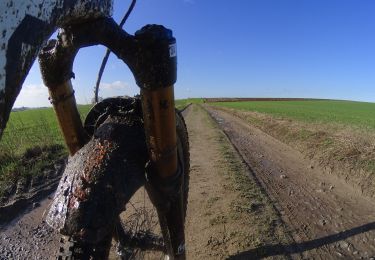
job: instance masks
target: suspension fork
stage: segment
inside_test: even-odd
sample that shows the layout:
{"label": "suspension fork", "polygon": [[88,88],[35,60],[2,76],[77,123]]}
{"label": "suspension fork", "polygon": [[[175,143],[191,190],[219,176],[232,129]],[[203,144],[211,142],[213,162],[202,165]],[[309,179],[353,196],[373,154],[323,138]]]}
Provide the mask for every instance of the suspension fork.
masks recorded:
{"label": "suspension fork", "polygon": [[141,88],[141,96],[145,131],[150,159],[150,164],[147,168],[148,178],[150,182],[146,187],[150,197],[157,209],[162,230],[166,243],[168,253],[171,259],[185,259],[184,211],[182,186],[183,176],[183,172],[178,162],[175,106],[174,101],[174,84],[176,81],[177,61],[176,48],[176,41],[171,31],[162,26],[154,25],[149,25],[136,32],[135,36],[138,41],[142,55],[138,56],[137,63],[141,65],[140,70],[133,70],[137,83]]}
{"label": "suspension fork", "polygon": [[62,32],[58,41],[50,41],[38,56],[44,82],[49,89],[52,101],[66,142],[71,154],[73,154],[85,144],[86,139],[76,106],[70,79],[73,75],[72,66],[75,56],[80,47],[102,44],[109,48],[121,59],[127,64],[133,73],[141,92],[145,132],[150,158],[150,163],[146,169],[149,182],[146,187],[150,197],[157,209],[169,255],[173,259],[185,259],[184,219],[181,186],[183,174],[178,162],[175,109],[173,85],[176,81],[177,61],[175,40],[171,31],[159,25],[147,25],[132,36],[125,32],[109,17],[91,22],[67,28]]}
{"label": "suspension fork", "polygon": [[147,25],[135,33],[135,37],[138,47],[136,56],[130,64],[128,64],[134,74],[137,84],[141,89],[141,97],[146,138],[148,146],[151,163],[153,167],[153,173],[162,179],[168,178],[174,176],[178,170],[177,159],[177,147],[176,126],[174,96],[174,84],[176,81],[177,61],[176,52],[176,40],[172,35],[172,31],[160,25]]}

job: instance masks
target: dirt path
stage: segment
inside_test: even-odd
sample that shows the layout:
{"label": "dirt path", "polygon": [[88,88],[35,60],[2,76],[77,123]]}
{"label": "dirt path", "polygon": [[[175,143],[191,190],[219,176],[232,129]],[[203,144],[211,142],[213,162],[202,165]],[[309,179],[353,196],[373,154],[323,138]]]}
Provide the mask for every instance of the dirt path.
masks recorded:
{"label": "dirt path", "polygon": [[303,158],[300,153],[240,119],[223,111],[216,110],[212,107],[207,106],[206,108],[224,131],[247,163],[252,169],[266,191],[273,200],[293,236],[295,243],[276,248],[271,246],[263,248],[263,256],[271,256],[288,251],[295,258],[334,259],[340,258],[351,259],[370,259],[375,256],[375,203],[362,196],[348,184],[331,175],[325,175],[320,169],[312,167],[309,161]]}
{"label": "dirt path", "polygon": [[[263,245],[278,245],[282,242],[286,243],[292,240],[286,236],[280,219],[267,197],[263,194],[255,181],[249,178],[247,170],[241,162],[237,154],[221,131],[217,129],[215,123],[201,107],[191,106],[184,113],[189,133],[191,164],[188,206],[186,224],[186,237],[187,259],[225,259],[229,257],[233,259],[243,259],[243,254],[247,254],[244,259],[253,259],[258,258],[259,252],[253,248]],[[131,228],[141,222],[156,235],[161,235],[157,223],[156,213],[143,188],[134,195],[128,208],[122,215],[123,221],[130,223],[124,226]],[[163,259],[162,254],[155,252],[134,252],[137,259]],[[282,253],[275,258],[284,258]],[[147,216],[142,213],[146,208]],[[115,258],[114,252],[110,255]]]}
{"label": "dirt path", "polygon": [[275,245],[290,240],[285,233],[280,219],[267,197],[262,192],[255,180],[249,177],[249,173],[240,160],[237,154],[222,132],[217,129],[215,124],[205,111],[194,104],[189,109],[186,119],[188,128],[191,148],[191,174],[188,210],[186,223],[187,245],[187,253],[188,259],[223,259],[229,257],[233,259],[257,259],[259,252],[253,249],[262,245]]}
{"label": "dirt path", "polygon": [[[217,125],[202,108],[192,105],[185,113],[191,145],[191,174],[189,200],[186,224],[186,242],[188,259],[238,259],[281,258],[304,259],[308,258],[321,259],[369,259],[375,256],[375,204],[363,197],[350,186],[331,175],[325,175],[317,168],[311,168],[309,162],[298,152],[230,114],[209,108],[210,112],[228,136],[252,170],[248,170]],[[0,259],[53,259],[58,242],[56,234],[45,225],[42,216],[49,203],[47,198],[41,205],[6,227],[2,227],[0,237]],[[145,203],[147,209],[151,207],[141,189],[132,201],[133,205]],[[130,210],[133,206],[129,204],[123,219],[130,221],[133,216]],[[141,255],[146,259],[160,259],[161,255],[153,254]],[[151,222],[155,222],[155,215],[151,215]],[[117,256],[112,254],[112,260]]]}
{"label": "dirt path", "polygon": [[[249,172],[223,133],[217,129],[215,123],[204,110],[196,106],[191,106],[185,111],[184,115],[188,127],[191,150],[191,170],[189,199],[186,223],[186,243],[188,259],[253,259],[259,258],[263,253],[256,249],[268,246],[278,248],[280,244],[287,244],[292,242],[291,238],[285,233],[284,225],[270,201],[264,194],[256,181],[248,176]],[[38,207],[7,226],[2,228],[0,238],[0,259],[53,259],[57,248],[57,235],[43,223],[43,213],[51,200],[47,199]],[[141,221],[133,213],[132,207],[145,208],[151,208],[150,204],[142,188],[127,206],[128,210],[123,215],[124,221]],[[151,253],[149,254],[140,254],[140,259],[160,259],[160,254]],[[154,226],[155,214],[151,212],[150,223]],[[116,259],[116,254],[112,250],[110,259]],[[283,253],[274,258],[285,258]],[[156,225],[155,231],[159,230]]]}
{"label": "dirt path", "polygon": [[59,238],[58,234],[47,225],[43,220],[44,213],[51,201],[50,197],[45,199],[46,200],[41,201],[40,205],[31,211],[26,209],[25,214],[6,226],[0,228],[0,260],[21,259],[49,259],[57,253],[59,243],[58,238]]}

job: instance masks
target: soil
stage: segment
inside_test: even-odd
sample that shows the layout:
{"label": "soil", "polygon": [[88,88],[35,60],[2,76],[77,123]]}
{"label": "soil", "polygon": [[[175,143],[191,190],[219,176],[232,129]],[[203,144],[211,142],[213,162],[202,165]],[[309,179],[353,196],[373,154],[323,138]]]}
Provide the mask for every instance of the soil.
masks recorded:
{"label": "soil", "polygon": [[[64,169],[66,161],[66,156],[63,146],[59,145],[52,145],[48,146],[36,146],[33,148],[28,148],[22,156],[12,155],[4,155],[0,160],[0,164],[6,167],[9,164],[17,165],[10,171],[3,171],[0,181],[0,215],[8,214],[12,215],[17,212],[11,213],[7,211],[3,212],[3,208],[10,206],[14,208],[13,204],[21,200],[31,201],[35,197],[43,190],[49,193],[54,190]],[[9,219],[9,217],[0,216],[0,224],[1,224]],[[26,203],[21,203],[23,208]]]}
{"label": "soil", "polygon": [[[186,223],[186,237],[187,259],[225,259],[229,257],[236,259],[241,258],[242,253],[261,245],[277,245],[283,242],[293,241],[286,233],[282,222],[277,213],[254,179],[249,178],[248,170],[241,161],[237,154],[224,135],[216,126],[214,122],[202,108],[192,105],[184,113],[189,133],[191,162],[189,194]],[[126,229],[149,230],[156,236],[160,236],[160,229],[157,222],[157,214],[142,187],[134,196],[127,206],[127,210],[122,214],[123,224]],[[131,256],[137,259],[164,259],[162,253],[156,251],[140,252],[134,251]],[[257,258],[259,252],[254,251],[247,253],[253,258]],[[110,256],[115,259],[117,253],[113,249]],[[275,258],[284,259],[283,254]]]}
{"label": "soil", "polygon": [[[191,149],[191,162],[189,202],[186,222],[187,248],[187,259],[224,259],[230,257],[237,259],[242,253],[259,246],[268,244],[276,245],[290,240],[281,220],[268,199],[246,168],[224,135],[204,110],[194,104],[189,109],[185,118],[188,127]],[[249,258],[257,258],[257,252],[249,252]]]}
{"label": "soil", "polygon": [[[188,259],[257,259],[261,258],[280,259],[368,259],[375,256],[375,203],[335,176],[323,174],[320,168],[313,165],[296,150],[273,138],[239,118],[207,106],[208,114],[201,106],[191,105],[184,113],[190,138],[191,154],[190,188],[186,224],[186,246]],[[43,215],[51,200],[47,198],[41,204],[6,226],[1,227],[0,242],[0,259],[52,259],[57,248],[58,235],[43,222]],[[123,222],[139,221],[139,215],[135,209],[147,209],[148,214],[144,219],[148,221],[152,232],[158,233],[155,215],[144,191],[139,190],[127,207],[127,211],[122,216]],[[139,254],[137,258],[160,259],[162,254],[152,252]],[[117,259],[114,249],[111,253],[111,259]]]}
{"label": "soil", "polygon": [[22,216],[14,220],[6,226],[0,227],[0,260],[21,259],[51,259],[51,256],[55,256],[57,252],[59,243],[59,235],[44,222],[43,218],[46,210],[52,201],[51,198],[54,196],[50,196],[39,203],[34,204],[34,207],[30,206]]}
{"label": "soil", "polygon": [[351,184],[356,190],[360,190],[365,196],[375,198],[375,168],[372,167],[375,156],[374,144],[375,142],[375,133],[368,129],[345,125],[333,122],[329,123],[307,122],[274,116],[269,114],[252,111],[246,111],[218,106],[214,106],[218,109],[222,110],[240,118],[271,136],[287,144],[303,154],[309,160],[311,160],[311,164],[320,166],[328,174],[333,174]]}
{"label": "soil", "polygon": [[[284,246],[272,252],[272,247],[263,248],[264,252],[263,256],[272,256],[276,253],[288,252],[294,258],[334,259],[338,258],[363,259],[368,259],[375,256],[375,203],[368,198],[363,196],[360,191],[356,190],[349,184],[333,175],[326,175],[321,168],[312,166],[310,161],[305,159],[301,153],[250,125],[244,121],[228,113],[207,106],[206,108],[224,131],[242,156],[243,160],[249,165],[265,190],[269,194],[291,233],[295,242]],[[295,257],[295,254],[301,254],[301,256]]]}

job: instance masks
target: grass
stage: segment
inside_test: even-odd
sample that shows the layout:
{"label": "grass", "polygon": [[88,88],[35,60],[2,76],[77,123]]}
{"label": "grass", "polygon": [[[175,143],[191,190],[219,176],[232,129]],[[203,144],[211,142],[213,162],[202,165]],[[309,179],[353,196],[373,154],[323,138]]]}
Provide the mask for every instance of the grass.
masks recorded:
{"label": "grass", "polygon": [[288,118],[304,122],[313,123],[336,123],[358,127],[362,128],[363,127],[375,130],[375,103],[358,102],[348,101],[326,101],[256,101],[234,102],[219,102],[213,103],[214,105],[247,111],[252,111],[269,114],[283,118]]}
{"label": "grass", "polygon": [[[0,143],[0,150],[4,155],[4,153],[16,156],[20,156],[28,149],[32,148],[37,145],[41,146],[58,144],[60,145],[64,145],[64,141],[59,129],[56,117],[52,108],[41,108],[39,109],[33,109],[11,113],[6,129]],[[197,98],[193,98],[191,99],[184,99],[176,100],[176,107],[181,109],[191,103],[202,103],[204,100]],[[79,105],[78,108],[83,121],[92,105]]]}
{"label": "grass", "polygon": [[[15,191],[16,182],[29,180],[33,177],[38,177],[47,168],[54,164],[54,162],[63,156],[67,156],[67,151],[64,144],[64,141],[59,129],[56,117],[52,108],[41,108],[16,112],[12,112],[3,136],[0,143],[0,195],[1,201],[6,201],[5,197]],[[83,119],[92,105],[79,105],[78,108]]]}
{"label": "grass", "polygon": [[20,156],[16,155],[12,156],[0,156],[0,205],[8,202],[13,195],[22,195],[22,193],[28,191],[29,187],[34,187],[45,183],[45,180],[49,179],[55,170],[54,166],[54,162],[65,157],[66,153],[63,146],[59,145],[52,145],[48,146],[37,146],[27,149],[24,154]]}
{"label": "grass", "polygon": [[[33,109],[16,112],[12,112],[3,136],[0,143],[0,152],[12,155],[22,155],[27,149],[32,148],[37,145],[41,146],[57,144],[63,145],[64,141],[59,129],[56,117],[52,108],[42,108],[38,109]],[[79,105],[78,108],[82,118],[84,118],[92,105]]]}
{"label": "grass", "polygon": [[[37,109],[31,109],[23,111],[12,112],[6,128],[0,142],[0,198],[8,188],[24,177],[33,176],[37,176],[46,167],[62,156],[67,155],[67,151],[62,134],[61,134],[55,114],[52,108],[41,108]],[[181,109],[190,103],[202,103],[202,99],[185,99],[176,101],[176,107]],[[83,121],[92,105],[78,105],[78,109],[80,114]],[[35,156],[34,160],[25,160],[25,156],[34,150],[39,151]]]}
{"label": "grass", "polygon": [[[38,109],[33,109],[16,112],[12,112],[5,131],[0,142],[0,152],[16,156],[22,155],[26,150],[32,148],[37,145],[41,146],[58,144],[60,145],[64,145],[64,141],[59,128],[56,117],[52,108],[42,108]],[[192,98],[190,99],[184,99],[176,100],[176,108],[181,109],[191,103],[201,103],[204,101],[199,98]],[[79,105],[78,108],[83,121],[92,105]]]}
{"label": "grass", "polygon": [[267,101],[221,102],[213,103],[219,108],[235,115],[243,119],[253,126],[257,127],[266,133],[298,150],[311,160],[312,164],[319,165],[324,171],[334,173],[362,191],[366,195],[375,197],[375,151],[374,147],[375,135],[375,103],[343,101],[317,101]]}
{"label": "grass", "polygon": [[183,99],[175,100],[175,104],[176,108],[181,109],[185,108],[188,105],[192,103],[195,104],[199,104],[203,103],[203,99],[201,98],[190,98],[186,99]]}

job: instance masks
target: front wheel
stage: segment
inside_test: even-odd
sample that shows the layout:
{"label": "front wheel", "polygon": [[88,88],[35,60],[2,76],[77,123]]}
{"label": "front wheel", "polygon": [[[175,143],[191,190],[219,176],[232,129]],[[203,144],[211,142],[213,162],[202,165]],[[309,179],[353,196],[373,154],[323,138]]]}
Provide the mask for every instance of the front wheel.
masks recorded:
{"label": "front wheel", "polygon": [[[88,115],[85,124],[87,130],[92,136],[91,140],[78,152],[70,159],[62,178],[72,181],[68,200],[64,201],[68,207],[64,226],[60,225],[60,230],[67,235],[62,237],[58,259],[106,259],[110,250],[112,238],[114,234],[117,241],[121,241],[120,246],[127,247],[135,244],[129,241],[130,236],[123,230],[118,232],[121,225],[118,216],[135,192],[146,183],[145,172],[145,165],[148,159],[140,102],[135,98],[117,98],[103,101],[94,107]],[[178,139],[178,150],[181,166],[183,170],[180,198],[182,202],[183,211],[181,212],[183,220],[186,214],[189,178],[189,146],[186,126],[180,113],[176,111],[176,128]],[[92,176],[95,180],[94,184],[87,186],[86,180],[88,176]],[[168,242],[160,243],[165,253]],[[165,226],[160,218],[161,229],[165,231]],[[98,146],[99,142],[100,150],[94,148]],[[67,187],[60,183],[59,187]]]}

